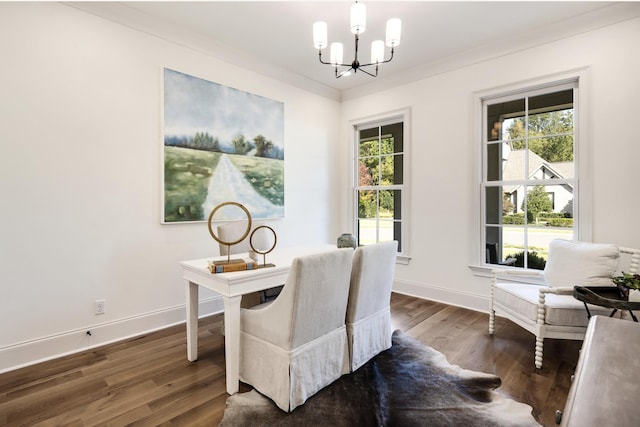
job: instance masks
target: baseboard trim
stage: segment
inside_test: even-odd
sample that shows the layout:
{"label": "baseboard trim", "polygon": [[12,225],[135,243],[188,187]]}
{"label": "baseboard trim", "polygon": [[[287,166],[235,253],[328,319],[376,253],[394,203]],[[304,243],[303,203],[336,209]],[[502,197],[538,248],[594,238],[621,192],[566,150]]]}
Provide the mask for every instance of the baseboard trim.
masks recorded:
{"label": "baseboard trim", "polygon": [[[180,305],[109,322],[92,325],[83,328],[15,344],[0,348],[0,374],[6,372],[60,357],[84,351],[115,342],[145,334],[179,324],[185,323],[185,305]],[[202,317],[222,312],[224,307],[222,297],[216,296],[199,301],[199,315]],[[91,336],[86,332],[91,331]]]}
{"label": "baseboard trim", "polygon": [[481,295],[458,291],[427,284],[403,280],[395,279],[393,287],[393,291],[399,293],[419,298],[430,300],[464,308],[484,313],[488,313],[489,301],[489,297]]}
{"label": "baseboard trim", "polygon": [[[180,324],[185,322],[185,304],[165,309],[87,327],[0,348],[0,374],[56,358],[76,353]],[[395,279],[393,288],[394,292],[487,313],[490,299],[486,296],[462,292],[427,284]],[[199,306],[200,317],[223,312],[223,302],[220,295],[200,301]],[[86,334],[91,330],[91,335]]]}

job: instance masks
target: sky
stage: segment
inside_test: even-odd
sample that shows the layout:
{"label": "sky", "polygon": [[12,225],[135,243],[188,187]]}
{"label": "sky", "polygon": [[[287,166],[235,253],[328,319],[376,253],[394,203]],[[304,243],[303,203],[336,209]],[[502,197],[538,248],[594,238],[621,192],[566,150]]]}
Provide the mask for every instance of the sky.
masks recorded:
{"label": "sky", "polygon": [[234,135],[243,134],[248,141],[260,134],[272,141],[274,145],[283,148],[284,144],[284,103],[273,100],[165,68],[164,73],[164,136],[190,136],[198,132],[207,132],[213,137],[217,137],[221,144],[229,146]]}

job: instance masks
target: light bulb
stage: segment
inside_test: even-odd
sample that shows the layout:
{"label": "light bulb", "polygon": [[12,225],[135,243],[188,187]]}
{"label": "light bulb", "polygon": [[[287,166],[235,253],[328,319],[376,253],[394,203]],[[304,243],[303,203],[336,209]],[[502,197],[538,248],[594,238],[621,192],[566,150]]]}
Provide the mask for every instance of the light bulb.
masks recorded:
{"label": "light bulb", "polygon": [[392,18],[387,21],[386,30],[386,45],[390,47],[394,47],[400,45],[401,35],[401,20],[397,18]]}
{"label": "light bulb", "polygon": [[339,42],[335,42],[331,44],[330,51],[330,63],[335,66],[342,64],[343,60],[343,44]]}
{"label": "light bulb", "polygon": [[313,44],[316,49],[324,49],[327,45],[327,23],[323,21],[318,21],[313,24]]}
{"label": "light bulb", "polygon": [[360,34],[365,32],[366,28],[366,6],[363,4],[355,2],[351,7],[350,27],[353,34]]}

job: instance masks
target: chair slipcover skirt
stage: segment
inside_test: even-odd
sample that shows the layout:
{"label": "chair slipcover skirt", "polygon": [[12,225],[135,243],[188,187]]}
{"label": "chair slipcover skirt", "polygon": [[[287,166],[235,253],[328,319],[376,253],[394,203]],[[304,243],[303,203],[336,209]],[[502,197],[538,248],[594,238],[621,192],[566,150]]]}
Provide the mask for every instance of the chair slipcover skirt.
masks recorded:
{"label": "chair slipcover skirt", "polygon": [[374,356],[382,351],[389,349],[392,345],[392,335],[390,313],[390,308],[386,307],[381,310],[355,322],[347,325],[347,333],[350,341],[349,346],[352,352],[351,357],[352,370],[355,370],[364,364]]}
{"label": "chair slipcover skirt", "polygon": [[393,241],[369,245],[357,248],[354,254],[346,322],[350,353],[352,371],[356,370],[377,354],[391,347],[392,343],[391,339],[392,333],[390,314],[390,301],[397,255],[397,241]]}
{"label": "chair slipcover skirt", "polygon": [[240,364],[240,380],[252,385],[263,394],[268,396],[283,410],[289,412],[301,405],[311,396],[344,374],[349,373],[349,358],[345,327],[343,327],[291,351],[287,351],[266,341],[245,333],[241,333],[241,339],[243,343],[243,353],[248,354],[259,355],[259,357],[241,357]]}

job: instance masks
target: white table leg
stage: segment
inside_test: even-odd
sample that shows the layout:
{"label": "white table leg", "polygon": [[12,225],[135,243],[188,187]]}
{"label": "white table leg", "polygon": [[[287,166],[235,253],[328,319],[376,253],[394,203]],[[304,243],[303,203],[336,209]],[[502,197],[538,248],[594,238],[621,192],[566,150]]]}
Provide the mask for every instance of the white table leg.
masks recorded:
{"label": "white table leg", "polygon": [[186,288],[186,322],[187,344],[187,359],[190,361],[195,361],[198,357],[198,301],[199,287],[197,284],[187,281]]}
{"label": "white table leg", "polygon": [[224,297],[224,315],[225,337],[225,352],[226,374],[226,386],[228,394],[233,395],[239,391],[239,367],[240,345],[240,308],[241,296],[236,296],[232,297]]}

